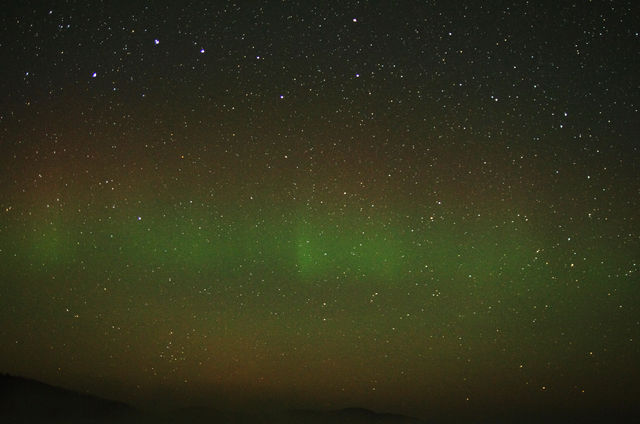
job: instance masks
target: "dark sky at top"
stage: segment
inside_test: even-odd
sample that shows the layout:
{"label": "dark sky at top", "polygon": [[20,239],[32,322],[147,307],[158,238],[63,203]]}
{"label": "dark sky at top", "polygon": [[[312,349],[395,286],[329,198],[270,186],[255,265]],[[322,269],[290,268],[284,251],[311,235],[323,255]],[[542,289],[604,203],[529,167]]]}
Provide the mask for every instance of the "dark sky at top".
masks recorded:
{"label": "dark sky at top", "polygon": [[501,410],[590,410],[628,407],[640,396],[640,228],[639,9],[635,1],[373,1],[308,2],[276,1],[248,2],[108,1],[11,2],[0,13],[0,370],[143,405],[159,400],[168,405],[328,409],[355,406],[427,417],[439,414],[486,414]]}

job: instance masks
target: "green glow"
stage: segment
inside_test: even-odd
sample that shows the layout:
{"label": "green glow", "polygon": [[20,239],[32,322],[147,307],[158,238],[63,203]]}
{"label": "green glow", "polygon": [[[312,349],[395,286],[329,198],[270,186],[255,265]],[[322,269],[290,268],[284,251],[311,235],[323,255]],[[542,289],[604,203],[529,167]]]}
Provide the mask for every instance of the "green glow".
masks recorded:
{"label": "green glow", "polygon": [[432,222],[411,229],[418,219],[403,214],[404,219],[388,220],[353,213],[327,219],[320,214],[298,214],[295,226],[282,216],[240,216],[212,217],[201,211],[196,210],[179,220],[166,215],[122,216],[100,218],[95,225],[84,230],[84,236],[35,219],[25,255],[37,263],[63,265],[71,265],[80,256],[93,268],[103,268],[116,259],[119,266],[185,269],[223,278],[250,272],[255,273],[287,268],[305,280],[335,279],[346,276],[385,281],[389,283],[423,279],[432,276],[451,278],[474,278],[486,281],[516,278],[527,267],[538,267],[542,270],[545,241],[525,225],[495,225],[493,220]]}
{"label": "green glow", "polygon": [[48,222],[39,222],[34,224],[25,241],[23,258],[33,262],[37,266],[57,266],[67,264],[73,261],[76,251],[76,247],[71,236],[67,230],[56,223]]}
{"label": "green glow", "polygon": [[334,220],[333,225],[323,225],[319,220],[311,221],[302,221],[296,228],[296,254],[297,266],[303,276],[310,278],[329,278],[338,275],[352,275],[363,276],[378,279],[391,279],[400,277],[400,264],[404,257],[402,244],[400,240],[393,235],[393,231],[385,230],[383,225],[379,223],[371,223],[363,220],[348,217],[341,220]]}

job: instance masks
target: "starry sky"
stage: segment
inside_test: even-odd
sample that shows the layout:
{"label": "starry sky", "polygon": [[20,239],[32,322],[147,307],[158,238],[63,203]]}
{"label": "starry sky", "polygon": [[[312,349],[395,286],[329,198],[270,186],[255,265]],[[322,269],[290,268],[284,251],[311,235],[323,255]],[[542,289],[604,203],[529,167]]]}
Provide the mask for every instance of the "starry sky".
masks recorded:
{"label": "starry sky", "polygon": [[640,190],[640,7],[633,1],[379,1],[310,2],[276,1],[107,1],[11,2],[0,15],[0,370],[141,405],[207,405],[219,407],[333,409],[356,406],[423,417],[537,410],[588,410],[630,407],[640,394]]}

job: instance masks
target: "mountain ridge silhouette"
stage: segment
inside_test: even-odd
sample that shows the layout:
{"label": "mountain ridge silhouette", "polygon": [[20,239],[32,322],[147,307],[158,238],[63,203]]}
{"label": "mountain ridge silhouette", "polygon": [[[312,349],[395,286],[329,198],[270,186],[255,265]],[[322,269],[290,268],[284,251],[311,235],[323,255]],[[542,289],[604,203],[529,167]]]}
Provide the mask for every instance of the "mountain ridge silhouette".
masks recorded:
{"label": "mountain ridge silhouette", "polygon": [[160,413],[142,411],[126,403],[102,398],[97,396],[51,385],[37,380],[0,373],[0,423],[68,423],[72,424],[87,423],[99,424],[106,423],[145,423],[176,424],[180,423],[207,424],[223,423],[236,424],[262,423],[289,424],[358,424],[362,423],[395,424],[417,424],[425,422],[418,419],[401,415],[375,412],[368,409],[356,407],[330,411],[302,410],[295,410],[267,413],[259,411],[238,412],[222,411],[205,407],[187,407]]}

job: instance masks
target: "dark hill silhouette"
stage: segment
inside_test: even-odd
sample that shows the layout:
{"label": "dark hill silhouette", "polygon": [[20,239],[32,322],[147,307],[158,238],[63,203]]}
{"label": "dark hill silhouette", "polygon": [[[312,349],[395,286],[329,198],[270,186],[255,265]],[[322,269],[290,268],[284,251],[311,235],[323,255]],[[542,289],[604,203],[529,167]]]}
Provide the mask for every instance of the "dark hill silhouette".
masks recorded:
{"label": "dark hill silhouette", "polygon": [[417,424],[423,421],[399,415],[377,413],[366,409],[354,408],[326,412],[301,410],[276,413],[262,413],[258,411],[242,413],[232,412],[222,412],[207,408],[184,408],[162,413],[144,413],[124,403],[105,399],[49,385],[35,380],[7,375],[0,375],[0,423],[6,424],[23,423],[27,424],[54,423],[82,424],[127,423],[171,424],[175,423],[204,424],[226,423],[231,424],[260,424],[264,423],[281,424],[397,424]]}
{"label": "dark hill silhouette", "polygon": [[35,380],[7,375],[0,375],[0,422],[7,423],[88,423],[125,422],[138,418],[139,414],[134,408],[124,403],[104,399],[49,385]]}
{"label": "dark hill silhouette", "polygon": [[377,413],[368,409],[358,408],[349,408],[341,410],[328,412],[304,411],[294,411],[289,414],[293,418],[295,423],[308,423],[312,424],[329,423],[352,424],[368,423],[389,424],[393,423],[404,424],[413,424],[424,423],[423,421],[406,416],[386,413]]}
{"label": "dark hill silhouette", "polygon": [[[321,411],[299,410],[271,413],[261,411],[223,412],[207,407],[177,409],[169,412],[142,412],[127,404],[52,386],[35,380],[0,374],[0,424],[41,424],[46,423],[89,424],[124,423],[155,424],[318,424],[418,424],[427,422],[400,415],[377,413],[367,409],[351,408],[334,411]],[[562,410],[522,411],[506,412],[498,416],[487,411],[479,417],[441,416],[427,423],[493,423],[500,424],[515,423],[584,424],[625,423],[638,422],[638,407],[631,409],[597,409],[572,414]]]}
{"label": "dark hill silhouette", "polygon": [[249,412],[240,413],[234,412],[222,412],[205,408],[186,408],[170,412],[161,418],[161,423],[183,423],[206,424],[217,423],[242,424],[364,424],[368,423],[377,424],[419,424],[425,422],[420,420],[400,415],[377,413],[366,409],[352,408],[334,411],[322,411],[298,410],[271,413]]}
{"label": "dark hill silhouette", "polygon": [[183,408],[160,415],[156,415],[153,421],[154,423],[171,424],[187,423],[194,424],[213,424],[217,423],[234,424],[364,424],[368,423],[377,424],[424,424],[424,421],[400,415],[378,413],[365,409],[355,408],[333,411],[323,411],[299,410],[265,413],[259,411],[241,412],[224,412],[207,408]]}

